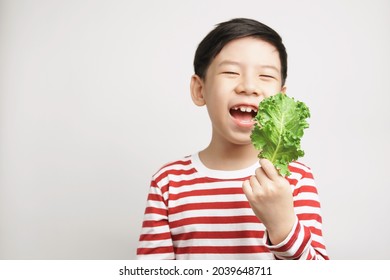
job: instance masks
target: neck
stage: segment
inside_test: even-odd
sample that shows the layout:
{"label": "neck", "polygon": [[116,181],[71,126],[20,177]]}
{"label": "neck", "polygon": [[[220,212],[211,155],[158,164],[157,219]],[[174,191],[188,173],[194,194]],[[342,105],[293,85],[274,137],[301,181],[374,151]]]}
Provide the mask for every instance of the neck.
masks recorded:
{"label": "neck", "polygon": [[251,143],[243,145],[241,145],[230,143],[221,144],[214,141],[211,141],[208,147],[199,153],[199,157],[205,166],[211,169],[220,170],[236,170],[245,168],[250,166],[255,163],[258,159],[258,152]]}

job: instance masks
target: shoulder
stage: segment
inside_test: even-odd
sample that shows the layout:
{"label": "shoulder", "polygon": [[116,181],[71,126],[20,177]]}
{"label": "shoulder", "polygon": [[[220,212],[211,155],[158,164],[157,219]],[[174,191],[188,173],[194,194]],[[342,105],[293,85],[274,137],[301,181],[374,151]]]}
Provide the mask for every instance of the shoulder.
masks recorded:
{"label": "shoulder", "polygon": [[162,170],[166,170],[174,168],[182,168],[187,166],[191,164],[191,157],[192,156],[189,155],[185,156],[176,160],[168,162],[163,165],[162,166],[159,170],[160,171]]}
{"label": "shoulder", "polygon": [[288,167],[290,172],[292,173],[290,176],[290,177],[294,177],[296,179],[309,178],[313,179],[313,176],[311,168],[305,164],[301,162],[297,161],[294,161],[290,163]]}
{"label": "shoulder", "polygon": [[177,175],[179,176],[185,174],[189,172],[193,169],[192,164],[192,156],[188,155],[183,157],[176,160],[170,161],[164,164],[159,168],[157,172],[153,174],[152,178],[156,181],[160,181],[164,178],[168,177],[171,175]]}
{"label": "shoulder", "polygon": [[298,195],[298,193],[313,193],[318,194],[317,189],[313,174],[312,173],[311,168],[301,162],[293,161],[295,162],[290,163],[289,168],[291,174],[287,179],[293,187],[294,191],[294,196]]}

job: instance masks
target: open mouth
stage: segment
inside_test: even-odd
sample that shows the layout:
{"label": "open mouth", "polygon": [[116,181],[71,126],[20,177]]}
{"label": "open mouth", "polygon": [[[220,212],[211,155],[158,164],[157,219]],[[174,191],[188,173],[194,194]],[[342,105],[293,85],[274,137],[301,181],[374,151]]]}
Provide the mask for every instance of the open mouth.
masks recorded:
{"label": "open mouth", "polygon": [[249,105],[238,105],[234,106],[229,110],[230,114],[234,119],[240,123],[247,124],[252,124],[253,120],[256,116],[257,112],[257,108],[254,107]]}

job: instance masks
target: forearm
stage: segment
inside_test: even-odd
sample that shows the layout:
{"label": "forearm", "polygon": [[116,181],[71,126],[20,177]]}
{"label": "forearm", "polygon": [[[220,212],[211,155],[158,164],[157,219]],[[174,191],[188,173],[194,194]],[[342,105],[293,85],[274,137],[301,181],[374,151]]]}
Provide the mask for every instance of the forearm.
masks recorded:
{"label": "forearm", "polygon": [[297,260],[325,260],[330,258],[327,255],[321,232],[321,231],[311,229],[311,227],[303,225],[297,218],[293,228],[289,234],[283,241],[278,244],[271,244],[267,232],[264,237],[264,241],[269,250],[273,253],[276,259]]}
{"label": "forearm", "polygon": [[174,259],[175,257],[172,239],[168,222],[168,211],[161,189],[152,181],[147,201],[139,242],[137,249],[137,259]]}

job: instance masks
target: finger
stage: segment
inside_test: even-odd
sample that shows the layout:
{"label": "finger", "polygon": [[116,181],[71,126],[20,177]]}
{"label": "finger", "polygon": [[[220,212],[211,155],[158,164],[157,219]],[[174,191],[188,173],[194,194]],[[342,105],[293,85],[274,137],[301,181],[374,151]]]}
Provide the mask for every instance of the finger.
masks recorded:
{"label": "finger", "polygon": [[258,181],[261,186],[267,186],[270,181],[270,180],[262,167],[258,167],[255,172],[257,181]]}
{"label": "finger", "polygon": [[262,158],[260,161],[261,168],[269,179],[273,181],[277,180],[279,177],[280,176],[277,170],[273,164],[268,159]]}
{"label": "finger", "polygon": [[251,197],[253,194],[253,190],[251,185],[249,181],[250,180],[245,180],[242,185],[243,191],[247,198]]}
{"label": "finger", "polygon": [[[252,193],[255,195],[262,195],[264,193],[264,189],[262,183],[258,180],[257,175],[255,176],[251,176],[249,180],[250,184],[252,188]],[[256,172],[257,174],[257,171]]]}

